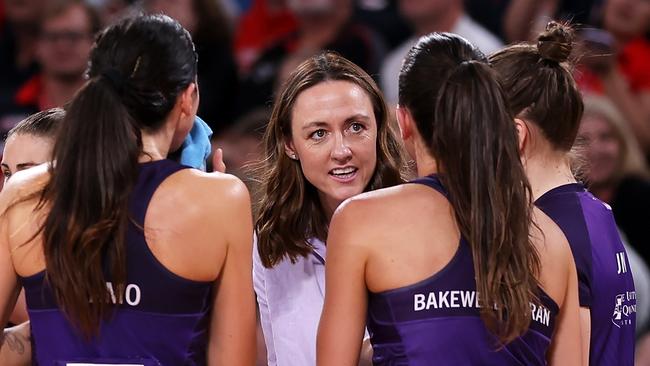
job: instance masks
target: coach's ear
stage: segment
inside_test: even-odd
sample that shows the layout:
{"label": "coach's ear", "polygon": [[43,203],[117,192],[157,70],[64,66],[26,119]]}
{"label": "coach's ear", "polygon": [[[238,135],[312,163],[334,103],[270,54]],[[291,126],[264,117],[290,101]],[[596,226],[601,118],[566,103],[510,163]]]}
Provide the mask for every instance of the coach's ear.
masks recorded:
{"label": "coach's ear", "polygon": [[300,159],[299,158],[296,152],[293,142],[289,139],[288,138],[285,142],[284,147],[284,151],[285,153],[290,159],[298,161]]}

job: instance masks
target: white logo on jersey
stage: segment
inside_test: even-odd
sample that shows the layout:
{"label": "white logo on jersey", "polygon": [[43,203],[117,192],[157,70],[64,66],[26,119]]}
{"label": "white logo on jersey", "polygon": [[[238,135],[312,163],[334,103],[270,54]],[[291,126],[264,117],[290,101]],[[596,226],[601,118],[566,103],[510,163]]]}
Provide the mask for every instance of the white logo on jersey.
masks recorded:
{"label": "white logo on jersey", "polygon": [[636,296],[635,291],[630,291],[622,294],[616,295],[615,300],[615,307],[613,312],[612,319],[613,324],[619,328],[625,325],[632,325],[632,320],[628,318],[636,312]]}
{"label": "white logo on jersey", "polygon": [[617,274],[627,273],[628,269],[627,268],[627,264],[626,259],[625,252],[618,252],[617,254],[616,252],[617,270]]}

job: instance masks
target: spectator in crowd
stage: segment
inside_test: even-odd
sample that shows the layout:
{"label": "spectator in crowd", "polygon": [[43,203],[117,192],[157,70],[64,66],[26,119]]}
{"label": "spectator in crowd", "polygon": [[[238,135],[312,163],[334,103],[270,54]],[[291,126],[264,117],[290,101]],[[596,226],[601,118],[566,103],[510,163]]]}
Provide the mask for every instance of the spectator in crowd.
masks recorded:
{"label": "spectator in crowd", "polygon": [[5,111],[11,104],[16,90],[31,77],[38,72],[38,65],[36,61],[36,48],[45,0],[3,0],[5,18],[0,29],[0,131],[6,132],[17,123],[24,118],[24,115],[15,116],[7,115]]}
{"label": "spectator in crowd", "polygon": [[[263,159],[262,142],[264,133],[270,118],[270,111],[266,108],[258,108],[239,118],[223,133],[212,139],[213,153],[209,170],[224,172],[234,175],[245,183],[251,195],[251,200],[254,210],[261,197],[261,182],[256,175],[255,168],[260,165]],[[258,339],[257,344],[258,352],[257,357],[258,365],[266,365],[267,357],[265,343],[258,315]]]}
{"label": "spectator in crowd", "polygon": [[[464,37],[486,54],[494,52],[503,45],[499,39],[469,17],[465,12],[463,0],[399,0],[399,7],[402,15],[411,23],[417,37],[433,32],[451,32]],[[417,38],[413,37],[401,44],[386,57],[381,68],[380,78],[382,88],[388,103],[396,104],[398,92],[398,77],[402,62],[408,51],[413,45]]]}
{"label": "spectator in crowd", "polygon": [[249,167],[262,160],[262,148],[261,144],[264,132],[270,118],[270,111],[265,108],[258,108],[241,117],[225,132],[216,138],[214,146],[220,147],[223,152],[223,161],[229,174],[233,174],[242,180],[246,184],[251,192],[255,192],[253,185],[253,178]]}
{"label": "spectator in crowd", "polygon": [[252,67],[249,73],[243,76],[241,87],[242,92],[239,102],[240,111],[245,112],[260,106],[268,105],[271,100],[278,73],[283,67],[284,62],[294,54],[313,55],[324,49],[337,52],[359,66],[372,76],[378,71],[379,65],[384,54],[385,48],[379,37],[368,28],[352,19],[353,7],[352,0],[324,0],[320,1],[304,0],[289,1],[289,6],[295,15],[298,23],[298,29],[272,46],[266,49]]}
{"label": "spectator in crowd", "polygon": [[[0,113],[14,119],[22,119],[36,112],[50,108],[65,105],[85,82],[84,73],[88,63],[89,55],[93,42],[94,35],[101,27],[98,13],[92,7],[82,0],[58,0],[48,3],[45,12],[40,34],[37,42],[36,55],[41,67],[41,72],[22,85],[13,98],[13,103]],[[14,125],[9,124],[0,132],[4,133]]]}
{"label": "spectator in crowd", "polygon": [[395,48],[407,39],[411,35],[412,31],[404,18],[399,14],[398,5],[398,0],[356,0],[355,5],[354,18],[369,27],[375,32],[381,36],[389,50]]}
{"label": "spectator in crowd", "polygon": [[647,215],[642,214],[650,208],[650,174],[637,142],[629,125],[613,103],[606,98],[590,96],[585,99],[585,110],[579,132],[580,140],[584,150],[585,162],[585,178],[592,193],[601,200],[611,205],[616,222],[630,243],[646,262],[650,264],[650,246],[648,246]]}
{"label": "spectator in crowd", "polygon": [[593,8],[602,0],[492,0],[488,1],[482,0],[465,0],[467,11],[471,17],[497,35],[508,42],[513,42],[533,40],[550,19],[570,20],[574,24],[588,24]]}
{"label": "spectator in crowd", "polygon": [[3,5],[3,18],[0,30],[0,54],[1,76],[0,81],[3,87],[12,86],[17,86],[36,70],[35,61],[35,48],[41,20],[43,7],[46,2],[42,0],[4,0]]}
{"label": "spectator in crowd", "polygon": [[202,102],[198,113],[209,125],[216,134],[225,130],[235,117],[235,110],[237,94],[237,72],[233,55],[231,49],[231,33],[227,18],[216,0],[144,0],[144,9],[150,13],[164,13],[177,20],[190,32],[193,38],[198,56],[198,83]]}
{"label": "spectator in crowd", "polygon": [[101,22],[104,27],[117,22],[122,18],[131,14],[135,11],[136,7],[133,6],[134,0],[93,0],[92,3],[100,14]]}
{"label": "spectator in crowd", "polygon": [[237,63],[240,73],[247,74],[255,62],[265,50],[297,30],[297,26],[296,19],[284,0],[253,0],[251,6],[241,15],[236,28],[234,41],[235,55]]}
{"label": "spectator in crowd", "polygon": [[605,0],[602,7],[601,22],[604,32],[592,29],[585,30],[582,35],[587,48],[582,67],[578,73],[578,81],[583,91],[586,92],[606,95],[615,105],[626,120],[637,139],[646,158],[650,158],[650,67],[650,42],[647,37],[650,27],[650,2],[646,0]]}

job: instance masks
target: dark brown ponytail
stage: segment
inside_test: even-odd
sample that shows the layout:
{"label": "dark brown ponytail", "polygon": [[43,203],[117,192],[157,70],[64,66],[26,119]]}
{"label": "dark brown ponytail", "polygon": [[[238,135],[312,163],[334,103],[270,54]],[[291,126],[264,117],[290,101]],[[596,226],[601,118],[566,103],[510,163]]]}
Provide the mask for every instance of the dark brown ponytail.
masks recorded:
{"label": "dark brown ponytail", "polygon": [[62,122],[54,149],[54,161],[51,180],[42,193],[41,204],[50,209],[42,228],[47,278],[59,305],[74,324],[88,337],[98,331],[100,322],[113,306],[106,282],[112,282],[116,297],[121,298],[126,286],[125,236],[129,221],[128,206],[130,194],[138,175],[138,159],[142,151],[141,130],[156,130],[162,125],[175,104],[177,96],[196,79],[196,57],[190,36],[176,21],[164,16],[144,16],[125,20],[109,28],[100,34],[92,51],[88,74],[89,80],[72,101]]}
{"label": "dark brown ponytail", "polygon": [[530,301],[536,297],[540,263],[536,249],[529,236],[532,206],[530,187],[518,154],[518,142],[513,121],[496,74],[487,63],[484,55],[463,38],[449,33],[434,33],[420,39],[407,55],[400,74],[399,85],[399,104],[410,111],[419,131],[440,169],[440,178],[447,189],[461,233],[471,246],[476,277],[476,285],[483,304],[481,312],[486,325],[504,344],[523,334],[528,328],[531,316]]}

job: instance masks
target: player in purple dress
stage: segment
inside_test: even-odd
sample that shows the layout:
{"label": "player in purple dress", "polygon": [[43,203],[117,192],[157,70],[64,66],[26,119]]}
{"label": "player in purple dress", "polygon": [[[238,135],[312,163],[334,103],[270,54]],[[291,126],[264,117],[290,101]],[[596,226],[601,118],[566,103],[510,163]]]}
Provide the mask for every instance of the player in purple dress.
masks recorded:
{"label": "player in purple dress", "polygon": [[33,343],[33,361],[39,365],[104,364],[154,365],[202,365],[206,364],[253,365],[255,358],[255,308],[251,277],[252,225],[249,194],[241,181],[223,174],[206,174],[166,159],[168,152],[179,148],[193,125],[199,100],[196,78],[196,54],[189,34],[175,20],[161,15],[137,17],[122,21],[101,33],[91,54],[87,82],[67,108],[54,149],[54,163],[15,174],[0,195],[0,208],[4,213],[0,227],[0,306],[4,325],[18,293],[20,283],[25,288]]}
{"label": "player in purple dress", "polygon": [[583,109],[582,99],[571,74],[569,58],[573,44],[573,30],[568,26],[551,22],[539,37],[537,44],[523,44],[511,46],[491,56],[492,64],[502,77],[505,91],[509,98],[520,136],[522,154],[526,171],[532,186],[536,206],[542,210],[561,228],[569,242],[577,268],[584,358],[592,365],[634,365],[636,294],[627,256],[618,233],[610,207],[587,192],[584,186],[576,181],[572,173],[569,154],[577,135]]}
{"label": "player in purple dress", "polygon": [[318,335],[318,365],[351,365],[355,363],[364,326],[367,322],[374,350],[373,361],[375,365],[505,365],[580,364],[578,307],[577,280],[569,246],[559,229],[548,217],[533,208],[530,189],[518,152],[516,131],[496,75],[480,52],[460,36],[446,33],[434,33],[420,39],[406,57],[400,76],[398,120],[405,146],[417,163],[419,179],[410,184],[363,194],[344,203],[333,216],[328,238],[329,261],[326,267],[326,297]]}

